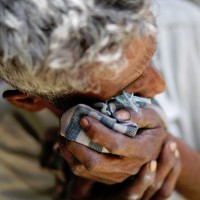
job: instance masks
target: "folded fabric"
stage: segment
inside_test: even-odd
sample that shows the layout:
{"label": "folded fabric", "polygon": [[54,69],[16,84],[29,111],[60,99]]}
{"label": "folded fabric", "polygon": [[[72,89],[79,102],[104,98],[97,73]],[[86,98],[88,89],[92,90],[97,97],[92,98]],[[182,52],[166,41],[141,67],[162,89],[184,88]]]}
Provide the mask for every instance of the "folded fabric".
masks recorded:
{"label": "folded fabric", "polygon": [[105,126],[110,129],[114,130],[116,132],[123,134],[127,136],[132,137],[137,133],[138,128],[137,124],[130,121],[125,121],[121,122],[116,119],[114,113],[118,110],[124,108],[130,107],[137,112],[138,111],[138,107],[142,107],[148,103],[150,103],[150,100],[132,95],[123,92],[123,94],[115,97],[108,101],[104,103],[100,102],[93,105],[93,108],[84,104],[80,104],[66,111],[63,115],[61,119],[61,135],[67,139],[84,145],[96,151],[103,153],[109,153],[109,151],[104,147],[91,141],[80,126],[80,119],[84,116],[89,116],[100,122]]}

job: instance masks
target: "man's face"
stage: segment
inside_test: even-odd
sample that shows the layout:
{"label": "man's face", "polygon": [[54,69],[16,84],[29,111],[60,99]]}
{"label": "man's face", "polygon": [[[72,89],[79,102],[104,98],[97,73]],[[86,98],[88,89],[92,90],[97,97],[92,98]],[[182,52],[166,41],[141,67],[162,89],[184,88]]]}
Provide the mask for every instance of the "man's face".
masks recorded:
{"label": "man's face", "polygon": [[[62,98],[55,99],[55,105],[63,110],[65,110],[71,107],[80,103],[90,104],[96,101],[104,101],[116,95],[123,90],[130,93],[135,93],[144,97],[151,97],[158,93],[162,92],[165,87],[165,82],[159,74],[150,64],[150,62],[156,47],[156,43],[154,39],[149,37],[142,37],[144,38],[139,38],[131,43],[130,43],[124,47],[124,52],[127,58],[127,65],[113,78],[108,68],[104,68],[103,73],[98,66],[92,67],[87,74],[87,71],[84,75],[88,76],[90,81],[98,83],[99,89],[101,89],[97,92],[91,89],[90,91],[86,92],[75,92],[67,95]],[[30,99],[26,100],[26,95],[19,94],[15,94],[11,93],[7,93],[4,97],[16,105],[21,107],[26,108],[31,111],[41,109],[40,107],[38,108],[38,101],[41,102],[41,99],[36,98],[35,100],[28,104],[30,101]],[[94,78],[93,74],[99,74]],[[33,106],[33,102],[35,102],[36,107]],[[44,106],[40,102],[41,106]],[[106,78],[103,77],[106,76]]]}
{"label": "man's face", "polygon": [[[89,99],[92,101],[103,101],[108,99],[114,96],[120,92],[120,91],[125,90],[130,93],[136,93],[142,96],[147,97],[151,97],[158,93],[162,92],[165,87],[165,82],[159,74],[150,64],[150,62],[156,47],[156,41],[151,37],[142,37],[144,38],[139,38],[128,44],[124,47],[124,51],[126,55],[128,61],[126,66],[113,78],[113,74],[108,71],[110,70],[106,68],[102,71],[100,71],[98,76],[93,77],[93,73],[98,73],[98,65],[90,69],[90,72],[85,74],[90,77],[90,82],[97,82],[100,90],[97,92],[93,90],[86,92],[73,93],[64,98],[67,103],[67,107],[73,106],[78,103],[86,103]],[[108,77],[110,73],[110,78]],[[106,76],[106,78],[103,77]]]}

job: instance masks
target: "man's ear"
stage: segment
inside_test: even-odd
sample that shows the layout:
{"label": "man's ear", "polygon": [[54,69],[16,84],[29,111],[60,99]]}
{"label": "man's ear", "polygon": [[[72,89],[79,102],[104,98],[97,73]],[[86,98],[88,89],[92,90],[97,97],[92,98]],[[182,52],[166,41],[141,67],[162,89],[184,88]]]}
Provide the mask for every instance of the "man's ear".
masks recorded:
{"label": "man's ear", "polygon": [[4,98],[11,103],[16,106],[20,108],[24,109],[28,111],[33,112],[39,111],[45,108],[46,106],[44,104],[42,99],[37,97],[31,97],[17,90],[8,90],[3,93],[3,98]]}

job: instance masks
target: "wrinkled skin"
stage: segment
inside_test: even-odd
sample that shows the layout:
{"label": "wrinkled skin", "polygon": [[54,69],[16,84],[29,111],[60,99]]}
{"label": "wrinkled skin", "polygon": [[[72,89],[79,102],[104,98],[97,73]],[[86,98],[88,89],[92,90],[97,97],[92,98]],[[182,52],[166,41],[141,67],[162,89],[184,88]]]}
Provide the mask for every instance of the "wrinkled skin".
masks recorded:
{"label": "wrinkled skin", "polygon": [[[84,117],[80,122],[83,128],[92,141],[100,144],[104,146],[112,153],[111,155],[99,154],[79,144],[63,140],[60,143],[61,152],[63,156],[67,161],[71,167],[72,172],[78,176],[88,179],[107,184],[114,184],[123,182],[129,177],[138,173],[139,172],[138,178],[130,185],[124,189],[122,184],[117,186],[122,188],[123,193],[119,194],[119,199],[129,199],[132,194],[136,195],[137,199],[150,199],[154,194],[159,198],[164,199],[170,195],[175,185],[178,175],[180,172],[180,160],[172,154],[167,153],[167,150],[163,150],[163,146],[167,145],[168,136],[161,120],[157,113],[153,109],[145,108],[138,113],[129,110],[130,115],[128,119],[125,113],[125,118],[137,123],[140,129],[137,136],[132,139],[124,136],[118,133],[114,133],[97,121],[89,117]],[[136,60],[127,53],[130,57],[130,65],[123,73],[116,83],[122,85],[126,82],[126,86],[125,90],[131,93],[136,93],[146,97],[150,97],[162,91],[165,86],[164,82],[158,73],[150,66],[148,64],[153,52],[151,47],[146,56],[141,58],[140,52]],[[106,83],[103,79],[102,84],[104,86],[99,99],[103,99],[104,100],[112,96],[115,91],[115,88],[120,88],[115,84]],[[148,169],[149,162],[158,159],[158,170],[150,175]],[[136,70],[135,68],[131,66],[137,66],[137,75],[136,77],[126,76],[129,75],[131,70]],[[109,196],[107,192],[103,199],[109,198],[113,198],[112,188]],[[136,65],[133,64],[138,62],[140,60],[140,68]],[[145,179],[146,175],[151,178]],[[91,190],[91,181],[89,185]],[[145,41],[140,45],[144,45]],[[97,199],[97,193],[95,192],[96,197]]]}
{"label": "wrinkled skin", "polygon": [[[99,143],[107,148],[112,154],[107,155],[98,153],[82,145],[72,142],[67,141],[64,139],[60,140],[60,147],[62,156],[66,159],[73,173],[82,178],[81,180],[82,184],[78,190],[84,185],[85,191],[77,197],[72,197],[75,199],[86,199],[86,197],[92,195],[92,189],[95,183],[93,182],[99,182],[110,185],[115,184],[120,188],[118,197],[121,199],[149,199],[155,194],[158,198],[163,199],[170,195],[173,189],[180,170],[180,163],[178,157],[175,159],[174,153],[169,153],[166,146],[168,145],[168,135],[160,117],[152,108],[142,108],[138,114],[131,110],[128,110],[128,114],[121,111],[117,112],[122,118],[130,120],[138,124],[139,128],[138,134],[133,138],[126,137],[107,128],[97,121],[89,117],[84,117],[80,122],[82,127],[93,142]],[[163,91],[165,87],[165,83],[157,71],[149,64],[155,48],[155,40],[150,37],[146,37],[134,41],[124,48],[128,61],[128,66],[124,67],[118,76],[114,79],[107,80],[103,78],[102,71],[97,81],[100,87],[99,93],[92,91],[87,92],[70,94],[60,100],[64,104],[66,104],[65,109],[67,109],[79,103],[86,103],[88,99],[94,101],[100,101],[108,99],[116,94],[123,89],[130,93],[136,93],[145,97],[151,97],[158,93]],[[47,107],[60,117],[65,110],[57,111],[54,106],[49,106],[46,100],[42,101],[41,98],[33,97],[34,101],[30,101],[30,97],[21,95],[20,98],[16,98],[17,95],[13,95],[5,92],[4,97],[16,105],[32,111],[43,109],[33,102],[42,102],[43,107]],[[107,192],[103,199],[113,199],[113,193],[112,186],[106,186]],[[158,165],[157,169],[150,173],[149,167],[151,160],[157,160]],[[92,68],[88,74],[93,82],[94,81],[93,72],[98,70],[98,65],[96,68]],[[95,199],[101,198],[102,194],[96,192],[104,185],[100,185],[95,190]],[[136,179],[129,182],[130,184],[126,185],[127,179],[131,176],[137,174]],[[104,72],[106,75],[107,71],[105,68]],[[134,198],[129,197],[135,195]]]}
{"label": "wrinkled skin", "polygon": [[61,151],[64,157],[68,162],[73,172],[77,175],[86,178],[92,178],[96,181],[103,182],[107,184],[112,184],[122,182],[130,176],[138,173],[142,166],[148,162],[157,158],[161,149],[163,143],[167,135],[162,126],[162,122],[157,114],[152,109],[144,108],[137,113],[131,110],[128,110],[129,116],[124,115],[124,112],[120,111],[117,112],[116,116],[130,118],[130,120],[138,125],[139,129],[138,134],[133,138],[128,137],[109,129],[96,120],[89,117],[84,117],[80,123],[88,137],[94,142],[103,146],[112,154],[110,155],[104,154],[100,154],[82,145],[72,142],[66,140],[62,140],[61,144]]}
{"label": "wrinkled skin", "polygon": [[[77,200],[86,199],[118,199],[131,199],[130,196],[139,199],[165,199],[170,196],[175,186],[175,184],[181,169],[181,165],[178,150],[174,142],[174,139],[167,134],[163,123],[158,114],[151,108],[142,108],[138,114],[129,109],[128,112],[124,112],[124,110],[118,111],[117,114],[138,123],[141,129],[143,128],[135,138],[130,138],[117,133],[114,133],[92,118],[86,117],[81,120],[81,124],[89,136],[95,141],[103,144],[109,148],[115,155],[100,154],[81,145],[71,142],[67,142],[63,137],[60,141],[61,153],[68,162],[73,172],[78,175],[71,189],[71,199]],[[19,106],[24,102],[23,108],[27,106],[30,110],[30,104],[27,105],[27,96],[15,91],[7,91],[4,96],[9,99],[13,97],[15,102],[20,98]],[[151,161],[157,159],[157,168],[153,171],[149,168]],[[42,107],[33,103],[31,110],[37,110]],[[126,178],[137,173],[138,170],[139,172],[133,181]],[[150,153],[156,147],[162,148],[158,152]],[[94,182],[96,181],[103,182],[107,184],[115,184],[111,186]],[[88,122],[90,123],[88,127],[84,125]],[[46,101],[41,104],[46,106]],[[79,191],[78,196],[75,191]],[[154,142],[157,146],[153,146]],[[115,191],[119,191],[117,195]],[[162,144],[163,142],[163,146],[159,147]],[[109,145],[108,141],[111,141]],[[123,183],[118,183],[124,181]]]}
{"label": "wrinkled skin", "polygon": [[[110,200],[114,199],[119,200],[124,199],[122,200],[141,199],[145,200],[149,199],[156,200],[160,200],[167,199],[171,194],[175,186],[176,181],[181,169],[180,160],[176,148],[171,149],[170,145],[175,143],[169,140],[165,145],[160,154],[159,159],[157,165],[157,170],[156,167],[154,172],[150,168],[150,163],[144,165],[140,171],[134,179],[129,179],[122,183],[110,186],[97,183],[87,179],[77,177],[77,179],[74,183],[71,190],[72,191],[71,198],[73,200],[91,199],[102,200]],[[79,192],[77,195],[77,190]]]}
{"label": "wrinkled skin", "polygon": [[[113,199],[115,195],[120,199],[130,199],[131,195],[135,199],[164,199],[170,196],[175,186],[176,181],[180,172],[181,167],[178,150],[175,143],[169,139],[158,114],[152,108],[142,108],[138,114],[131,110],[128,110],[129,115],[124,110],[118,111],[116,115],[123,116],[138,124],[140,129],[139,133],[133,138],[126,137],[118,133],[114,133],[97,121],[89,117],[85,117],[80,121],[83,128],[92,141],[105,146],[113,155],[104,154],[104,155],[95,152],[81,145],[71,142],[62,139],[60,143],[62,154],[71,167],[72,172],[78,176],[107,184],[114,184],[119,183],[115,186],[111,186],[95,185],[86,179],[84,185],[89,185],[87,194],[84,193],[83,197],[79,196],[73,199],[85,199],[84,195],[88,195],[94,191],[94,194],[97,198],[97,192],[99,189],[99,199]],[[150,168],[150,164],[152,160],[157,160],[157,168]],[[126,179],[129,177],[136,174],[137,174],[136,178],[131,181]],[[117,196],[115,191],[120,191]],[[103,193],[102,194],[102,190],[107,192]],[[120,186],[120,182],[124,182]]]}

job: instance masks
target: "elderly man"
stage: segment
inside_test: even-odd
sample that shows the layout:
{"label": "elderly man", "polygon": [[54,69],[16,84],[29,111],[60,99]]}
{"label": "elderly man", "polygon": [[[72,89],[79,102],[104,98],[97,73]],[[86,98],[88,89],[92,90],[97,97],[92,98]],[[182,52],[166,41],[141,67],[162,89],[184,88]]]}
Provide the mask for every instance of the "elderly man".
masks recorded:
{"label": "elderly man", "polygon": [[[14,92],[7,92],[4,96],[14,104],[30,110],[39,110],[44,107],[48,107],[59,116],[67,109],[80,103],[90,104],[94,102],[107,100],[116,95],[123,90],[146,97],[151,97],[165,88],[164,82],[157,72],[149,64],[156,47],[154,19],[148,9],[148,5],[145,0],[125,1],[84,1],[80,0],[72,1],[65,0],[47,1],[7,1],[1,0],[0,5],[1,12],[0,29],[0,76],[7,82],[25,94]],[[130,176],[138,174],[135,180],[131,181],[125,188],[120,184],[119,199],[135,199],[157,197],[161,195],[168,196],[173,189],[180,170],[179,153],[172,137],[167,134],[162,121],[156,111],[150,107],[143,107],[137,113],[132,110],[120,110],[114,114],[119,121],[130,121],[136,123],[139,128],[138,134],[133,138],[122,135],[106,127],[96,120],[88,116],[83,117],[80,121],[82,128],[91,140],[106,147],[112,154],[101,154],[77,143],[61,140],[60,145],[61,153],[66,160],[75,174],[91,180],[109,184],[119,183],[127,180]],[[107,198],[115,198],[113,193],[108,190]],[[158,161],[157,172],[155,159]],[[96,200],[100,194],[96,193]]]}

